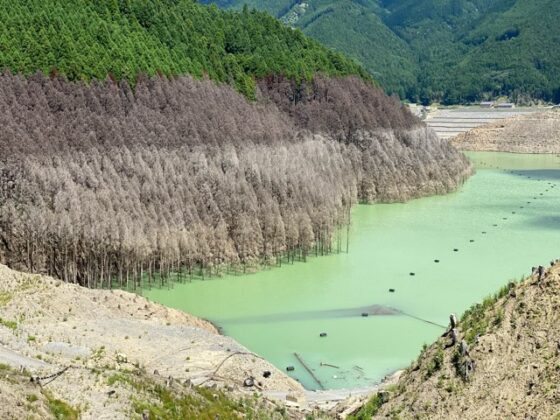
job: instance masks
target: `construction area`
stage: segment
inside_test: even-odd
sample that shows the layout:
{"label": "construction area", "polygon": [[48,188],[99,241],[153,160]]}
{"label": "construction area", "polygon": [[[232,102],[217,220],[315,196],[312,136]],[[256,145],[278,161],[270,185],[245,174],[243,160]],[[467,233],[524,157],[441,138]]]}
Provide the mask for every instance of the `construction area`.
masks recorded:
{"label": "construction area", "polygon": [[468,107],[440,109],[426,113],[425,123],[437,133],[440,138],[445,139],[449,139],[478,127],[504,119],[543,111],[547,108],[528,107],[524,108],[494,108],[474,107]]}

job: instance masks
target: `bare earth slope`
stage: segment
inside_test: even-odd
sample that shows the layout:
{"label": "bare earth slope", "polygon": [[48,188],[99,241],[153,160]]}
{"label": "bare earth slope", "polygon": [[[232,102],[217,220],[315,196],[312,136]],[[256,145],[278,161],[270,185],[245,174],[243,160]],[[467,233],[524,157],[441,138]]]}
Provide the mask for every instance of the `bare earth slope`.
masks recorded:
{"label": "bare earth slope", "polygon": [[[11,372],[13,380],[0,380],[0,418],[22,418],[21,412],[35,412],[39,418],[44,418],[44,396],[63,400],[81,411],[81,418],[129,418],[134,408],[134,398],[149,402],[152,396],[142,390],[150,388],[143,385],[133,386],[139,380],[150,383],[167,383],[172,376],[174,386],[179,386],[180,393],[194,392],[192,386],[201,385],[217,391],[224,388],[233,397],[264,391],[282,391],[298,395],[303,391],[300,385],[258,356],[251,353],[232,339],[219,335],[211,324],[190,315],[152,303],[139,296],[121,291],[91,290],[49,278],[15,272],[0,264],[0,367]],[[51,383],[46,379],[40,382],[43,387],[32,390],[40,399],[31,403],[27,399],[30,378],[48,376],[69,368]],[[244,393],[243,381],[250,376],[255,377],[255,386]],[[265,371],[272,372],[269,378],[262,377]],[[17,381],[17,375],[24,377],[24,381]]]}
{"label": "bare earth slope", "polygon": [[560,153],[560,111],[555,110],[546,112],[518,116],[476,128],[461,134],[452,139],[452,143],[459,149],[477,151],[496,151],[520,153]]}
{"label": "bare earth slope", "polygon": [[[495,296],[470,309],[459,322],[457,344],[450,347],[451,337],[443,337],[426,349],[416,362],[402,375],[397,385],[384,395],[378,396],[376,400],[390,399],[378,410],[376,418],[425,419],[543,419],[559,418],[560,410],[560,266],[557,262],[540,281],[537,274],[517,284],[512,282]],[[462,355],[460,343],[463,339],[468,345],[469,355]],[[469,360],[473,360],[474,370],[466,374],[465,367]]]}

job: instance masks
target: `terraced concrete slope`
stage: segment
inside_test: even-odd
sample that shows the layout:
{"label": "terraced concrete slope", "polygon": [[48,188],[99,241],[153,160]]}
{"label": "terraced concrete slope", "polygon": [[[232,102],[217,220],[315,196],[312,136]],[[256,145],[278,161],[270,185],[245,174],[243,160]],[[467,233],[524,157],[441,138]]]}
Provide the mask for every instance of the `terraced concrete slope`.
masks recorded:
{"label": "terraced concrete slope", "polygon": [[538,273],[517,283],[511,282],[495,295],[474,306],[463,315],[458,324],[455,345],[450,335],[441,338],[425,350],[418,359],[401,377],[397,385],[376,396],[357,414],[357,418],[390,418],[413,419],[557,419],[560,412],[560,326],[560,265],[558,259],[549,269],[545,269],[540,280]]}
{"label": "terraced concrete slope", "polygon": [[530,114],[538,111],[538,108],[491,109],[476,107],[471,107],[465,108],[455,108],[438,110],[428,115],[425,122],[431,128],[443,139],[450,139],[460,134],[481,126],[516,116]]}

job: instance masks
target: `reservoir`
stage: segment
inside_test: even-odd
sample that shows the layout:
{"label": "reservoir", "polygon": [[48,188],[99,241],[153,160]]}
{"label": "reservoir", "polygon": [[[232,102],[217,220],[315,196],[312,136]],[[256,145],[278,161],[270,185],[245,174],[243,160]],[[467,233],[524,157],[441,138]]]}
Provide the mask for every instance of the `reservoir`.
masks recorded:
{"label": "reservoir", "polygon": [[401,204],[358,205],[353,210],[349,252],[316,258],[248,275],[226,276],[209,280],[174,285],[170,288],[144,290],[145,297],[210,320],[252,351],[262,355],[283,371],[288,365],[296,368],[289,374],[310,389],[317,389],[318,385],[293,355],[298,353],[326,388],[350,388],[371,386],[388,374],[405,367],[418,356],[423,344],[429,344],[443,333],[451,311],[459,315],[474,303],[495,292],[509,281],[529,274],[532,266],[545,265],[560,256],[560,157],[553,155],[521,155],[498,153],[468,153],[478,171],[458,192],[444,196],[424,198]]}

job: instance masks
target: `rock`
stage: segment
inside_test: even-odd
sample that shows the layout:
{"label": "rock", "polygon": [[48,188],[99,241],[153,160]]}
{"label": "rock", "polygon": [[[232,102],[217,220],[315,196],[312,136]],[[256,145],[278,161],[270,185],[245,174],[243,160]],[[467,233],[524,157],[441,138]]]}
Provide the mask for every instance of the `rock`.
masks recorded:
{"label": "rock", "polygon": [[117,353],[116,355],[116,359],[117,363],[126,363],[128,362],[126,354],[122,353]]}
{"label": "rock", "polygon": [[286,401],[292,402],[294,403],[301,404],[303,401],[304,403],[304,397],[299,395],[293,394],[287,394],[286,397]]}

